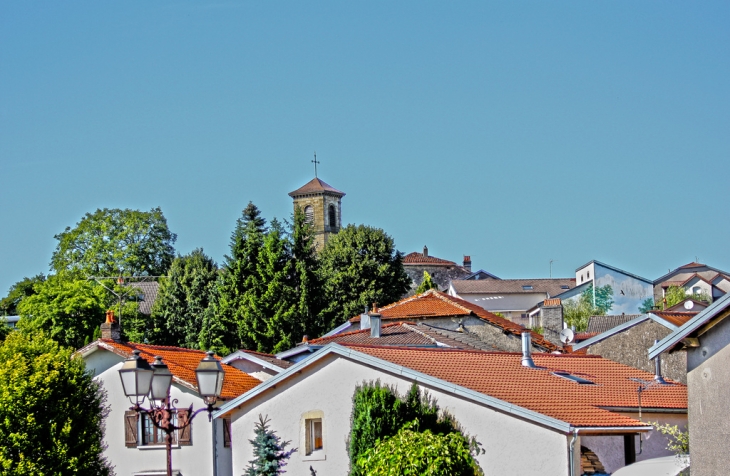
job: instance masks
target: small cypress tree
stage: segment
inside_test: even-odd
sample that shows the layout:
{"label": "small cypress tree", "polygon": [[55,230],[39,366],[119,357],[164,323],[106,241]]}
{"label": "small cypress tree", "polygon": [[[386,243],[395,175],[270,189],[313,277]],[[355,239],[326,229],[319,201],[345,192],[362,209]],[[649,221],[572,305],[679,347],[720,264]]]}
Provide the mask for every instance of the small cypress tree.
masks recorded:
{"label": "small cypress tree", "polygon": [[286,462],[297,449],[286,450],[286,447],[292,442],[288,441],[281,441],[280,437],[276,435],[274,431],[269,428],[270,419],[259,414],[259,421],[255,426],[255,438],[248,441],[254,446],[254,459],[249,461],[249,465],[245,470],[245,476],[274,476],[285,473],[281,468],[287,464]]}
{"label": "small cypress tree", "polygon": [[438,290],[438,286],[433,280],[430,274],[424,270],[423,279],[421,283],[416,290],[414,294],[420,294],[425,292],[431,289],[435,289]]}

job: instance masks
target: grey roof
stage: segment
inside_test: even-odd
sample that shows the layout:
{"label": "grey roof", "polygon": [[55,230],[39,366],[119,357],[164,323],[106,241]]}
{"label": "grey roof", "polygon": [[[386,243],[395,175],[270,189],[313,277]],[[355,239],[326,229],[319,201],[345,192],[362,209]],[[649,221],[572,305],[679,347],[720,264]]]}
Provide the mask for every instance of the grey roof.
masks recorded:
{"label": "grey roof", "polygon": [[713,319],[730,307],[730,294],[726,294],[714,302],[707,308],[702,311],[666,337],[649,349],[649,358],[652,359],[658,355],[666,351],[670,351],[686,337],[700,328],[707,322]]}
{"label": "grey roof", "polygon": [[151,315],[152,307],[157,297],[159,287],[159,283],[155,281],[145,281],[143,282],[131,282],[126,285],[140,290],[142,293],[138,301],[139,305],[139,312],[146,315]]}
{"label": "grey roof", "polygon": [[[658,315],[651,313],[646,314],[632,315],[626,315],[626,317],[631,317],[631,319],[596,335],[580,342],[573,346],[573,351],[576,351],[586,347],[589,347],[610,337],[631,328],[648,320],[652,320],[664,326],[673,331],[677,328],[675,325]],[[598,317],[605,317],[603,316],[595,316]]]}
{"label": "grey roof", "polygon": [[[575,278],[545,278],[543,279],[497,279],[475,280],[452,280],[451,284],[454,290],[458,294],[514,294],[537,293],[544,293],[550,296],[554,296],[567,291],[561,287],[564,286],[575,287]],[[533,289],[525,289],[525,286],[531,286]]]}
{"label": "grey roof", "polygon": [[418,323],[417,328],[442,343],[454,348],[473,348],[488,351],[499,351],[502,350],[492,346],[465,330],[463,332],[445,329],[438,327],[422,323]]}
{"label": "grey roof", "polygon": [[588,326],[585,332],[592,333],[602,333],[607,331],[641,316],[641,314],[623,314],[621,315],[614,315],[592,316],[589,319]]}
{"label": "grey roof", "polygon": [[502,279],[495,275],[486,271],[482,269],[479,270],[471,273],[463,278],[465,280],[474,280],[483,279],[478,276],[482,275],[486,275],[488,280],[489,278],[494,279]]}

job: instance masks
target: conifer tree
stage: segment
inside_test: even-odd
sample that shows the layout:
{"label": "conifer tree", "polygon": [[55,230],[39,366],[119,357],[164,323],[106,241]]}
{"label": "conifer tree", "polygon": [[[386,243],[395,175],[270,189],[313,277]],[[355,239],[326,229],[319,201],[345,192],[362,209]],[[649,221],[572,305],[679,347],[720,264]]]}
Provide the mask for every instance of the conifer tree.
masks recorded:
{"label": "conifer tree", "polygon": [[425,292],[431,289],[434,289],[438,290],[438,286],[433,280],[430,274],[426,271],[424,271],[423,280],[416,290],[414,294],[420,294]]}
{"label": "conifer tree", "polygon": [[248,441],[253,445],[254,451],[254,459],[249,461],[249,465],[245,470],[245,476],[274,476],[285,473],[282,469],[286,464],[289,458],[297,449],[286,450],[286,447],[292,442],[288,441],[281,441],[281,439],[274,431],[269,428],[270,418],[259,415],[259,421],[255,426],[255,438]]}
{"label": "conifer tree", "polygon": [[199,348],[199,337],[205,313],[209,305],[217,277],[217,264],[199,248],[187,255],[179,256],[172,263],[168,278],[161,280],[159,292],[152,310],[153,325],[149,335],[149,342],[160,345],[167,345],[191,348]]}
{"label": "conifer tree", "polygon": [[292,277],[292,286],[296,295],[295,313],[302,324],[302,333],[312,337],[322,335],[329,330],[323,321],[319,319],[319,313],[322,303],[321,288],[319,279],[317,274],[318,264],[314,241],[314,233],[312,225],[306,221],[306,217],[301,207],[296,207],[293,217],[291,236],[291,252],[294,265]]}
{"label": "conifer tree", "polygon": [[265,220],[260,216],[260,210],[250,201],[237,222],[231,238],[231,254],[226,256],[223,270],[217,282],[211,304],[206,311],[199,340],[202,348],[213,349],[220,353],[229,353],[240,348],[256,348],[251,340],[246,334],[246,327],[240,325],[246,305],[250,303],[250,299],[246,299],[246,294],[258,286],[257,268],[266,228]]}

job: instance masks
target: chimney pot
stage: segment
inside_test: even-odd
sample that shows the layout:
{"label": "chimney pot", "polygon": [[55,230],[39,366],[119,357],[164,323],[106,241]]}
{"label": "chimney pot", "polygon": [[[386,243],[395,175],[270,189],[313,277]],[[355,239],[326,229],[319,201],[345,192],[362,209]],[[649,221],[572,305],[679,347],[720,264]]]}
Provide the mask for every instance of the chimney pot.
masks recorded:
{"label": "chimney pot", "polygon": [[537,368],[531,356],[531,335],[530,331],[523,331],[521,335],[522,335],[522,365],[529,368]]}
{"label": "chimney pot", "polygon": [[428,250],[427,246],[424,245],[423,250],[423,255],[424,257],[428,257]]}
{"label": "chimney pot", "polygon": [[101,339],[112,340],[116,342],[121,342],[121,332],[119,323],[115,321],[114,316],[114,310],[108,310],[106,314],[106,322],[100,325],[101,333]]}
{"label": "chimney pot", "polygon": [[472,265],[470,256],[468,255],[464,255],[463,263],[463,267],[468,271],[471,272],[471,265]]}
{"label": "chimney pot", "polygon": [[307,343],[308,341],[308,335],[304,334],[306,335],[303,335],[302,343],[303,341],[303,343]]}
{"label": "chimney pot", "polygon": [[374,312],[369,314],[370,321],[371,338],[381,338],[381,314],[377,313],[378,312]]}

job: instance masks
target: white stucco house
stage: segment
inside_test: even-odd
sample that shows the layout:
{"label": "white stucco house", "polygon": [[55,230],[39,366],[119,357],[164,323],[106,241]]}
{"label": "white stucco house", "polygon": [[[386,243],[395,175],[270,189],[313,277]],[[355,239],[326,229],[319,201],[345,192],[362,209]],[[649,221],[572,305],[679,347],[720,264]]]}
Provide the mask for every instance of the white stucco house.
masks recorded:
{"label": "white stucco house", "polygon": [[[130,409],[131,403],[124,394],[118,370],[134,350],[139,350],[143,358],[152,364],[155,356],[161,356],[173,375],[173,383],[169,392],[178,409],[186,409],[191,405],[196,409],[207,406],[197,392],[195,369],[206,353],[196,350],[122,342],[109,338],[102,338],[77,351],[76,355],[84,359],[86,366],[100,383],[107,396],[106,403],[110,411],[105,421],[105,455],[113,466],[118,476],[165,476],[166,458],[164,434],[155,428],[145,414],[139,417]],[[177,431],[172,452],[172,465],[176,476],[207,475],[232,476],[230,440],[228,420],[218,419],[209,422],[205,412],[201,412],[187,429]],[[261,381],[230,365],[223,365],[225,373],[222,400],[230,400],[257,386]]]}
{"label": "white stucco house", "polygon": [[[251,440],[259,415],[268,415],[272,429],[298,451],[291,457],[286,468],[288,475],[310,475],[310,466],[320,475],[347,475],[349,465],[346,444],[350,429],[350,418],[355,387],[363,382],[378,380],[405,393],[414,382],[429,392],[441,408],[450,412],[461,424],[465,431],[481,443],[485,451],[477,460],[487,475],[582,475],[581,453],[592,451],[609,472],[635,461],[667,455],[665,438],[653,431],[647,420],[676,423],[686,422],[686,386],[676,383],[653,386],[642,393],[643,422],[638,417],[637,379],[650,382],[654,375],[596,356],[573,354],[538,354],[443,348],[427,348],[342,345],[331,343],[309,357],[220,407],[214,419],[231,419],[232,466],[234,474],[241,474],[252,456]],[[522,365],[525,358],[533,360],[534,368]]]}

